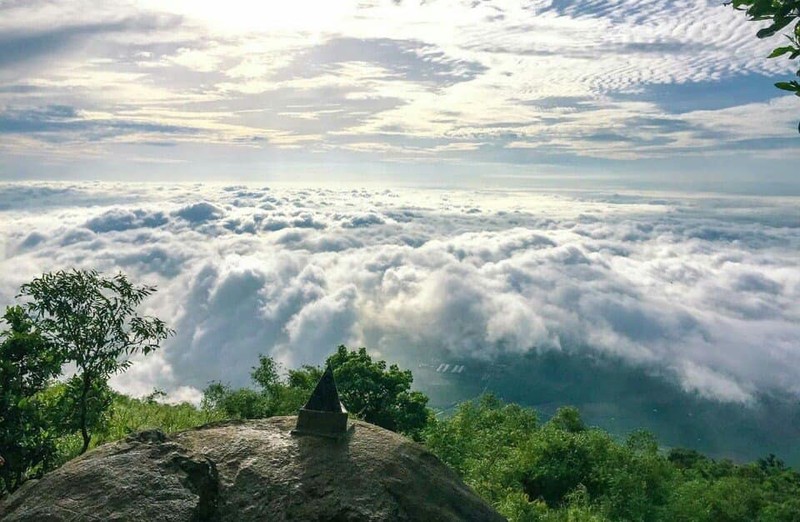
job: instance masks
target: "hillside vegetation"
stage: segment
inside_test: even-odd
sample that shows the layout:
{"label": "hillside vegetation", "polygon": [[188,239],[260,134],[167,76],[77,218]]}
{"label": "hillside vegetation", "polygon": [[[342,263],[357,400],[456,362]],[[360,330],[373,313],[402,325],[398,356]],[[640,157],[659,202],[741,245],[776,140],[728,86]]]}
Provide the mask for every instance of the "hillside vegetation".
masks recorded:
{"label": "hillside vegetation", "polygon": [[[551,419],[541,422],[535,411],[515,404],[507,404],[490,395],[460,405],[450,418],[435,420],[430,417],[418,438],[456,472],[481,496],[512,521],[782,521],[800,521],[800,474],[788,468],[772,455],[743,466],[726,460],[714,460],[690,449],[660,450],[654,437],[645,431],[634,432],[624,441],[617,440],[604,430],[585,426],[576,408],[563,408]],[[92,442],[92,447],[121,438],[132,432],[153,428],[174,432],[196,427],[215,420],[252,417],[247,409],[239,411],[231,404],[198,408],[189,404],[171,405],[157,402],[158,394],[141,400],[115,393],[105,428]],[[75,434],[59,439],[59,464],[77,455],[81,445],[80,435]]]}
{"label": "hillside vegetation", "polygon": [[[345,405],[358,417],[412,437],[425,444],[491,504],[512,521],[787,521],[800,521],[800,475],[772,454],[744,466],[728,460],[713,460],[692,449],[677,448],[662,450],[653,434],[639,429],[620,441],[605,430],[585,425],[577,408],[563,407],[544,423],[533,409],[505,403],[490,394],[459,405],[451,416],[442,419],[424,411],[427,398],[418,392],[410,392],[412,373],[381,361],[373,361],[363,348],[353,352],[342,346],[326,361],[332,368]],[[216,383],[206,390],[205,407],[226,417],[251,418],[269,414],[295,414],[321,374],[321,368],[308,366],[288,372],[288,378],[279,379],[274,362],[263,355],[251,374],[258,389],[244,388],[235,390]]]}

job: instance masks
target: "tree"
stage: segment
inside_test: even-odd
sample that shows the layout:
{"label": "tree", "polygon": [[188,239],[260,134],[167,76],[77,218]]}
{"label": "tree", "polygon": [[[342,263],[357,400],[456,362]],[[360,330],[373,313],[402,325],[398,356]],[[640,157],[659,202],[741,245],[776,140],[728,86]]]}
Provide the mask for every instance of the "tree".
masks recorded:
{"label": "tree", "polygon": [[219,411],[229,418],[242,419],[252,419],[263,418],[271,416],[271,410],[268,397],[264,394],[250,388],[232,389],[228,386],[218,382],[212,382],[204,391],[204,396],[202,400],[202,408],[207,411]]}
{"label": "tree", "polygon": [[14,491],[29,474],[46,470],[55,455],[55,439],[58,434],[49,424],[46,413],[39,400],[38,396],[53,378],[60,374],[62,363],[62,356],[36,329],[20,306],[8,307],[3,318],[9,328],[0,335],[0,422],[0,483],[0,490]]}
{"label": "tree", "polygon": [[513,404],[506,404],[492,395],[483,395],[479,399],[459,404],[452,416],[430,423],[425,432],[425,445],[452,468],[485,499],[494,505],[509,504],[504,508],[504,514],[517,513],[524,521],[528,515],[535,519],[531,513],[546,509],[545,505],[532,505],[519,484],[519,465],[518,450],[532,438],[538,428],[538,420],[535,411]]}
{"label": "tree", "polygon": [[305,403],[322,375],[322,370],[317,367],[307,365],[300,368],[288,371],[288,378],[282,380],[280,376],[280,365],[269,356],[259,355],[259,365],[253,368],[251,375],[253,381],[261,388],[261,392],[266,401],[266,416],[279,415],[294,415]]}
{"label": "tree", "polygon": [[268,391],[274,390],[280,385],[279,366],[271,357],[259,354],[259,365],[252,368],[251,377],[254,382],[260,386],[263,390]]}
{"label": "tree", "polygon": [[139,315],[136,310],[145,298],[155,292],[155,286],[134,286],[122,272],[112,277],[103,277],[96,270],[72,270],[45,274],[22,286],[18,297],[27,297],[26,309],[44,338],[56,347],[67,362],[74,362],[77,374],[68,381],[66,399],[70,405],[68,424],[80,431],[83,441],[82,454],[88,449],[92,431],[99,427],[104,413],[112,401],[107,383],[110,376],[128,368],[131,363],[129,357],[137,353],[148,354],[157,349],[162,341],[174,333],[158,318]]}
{"label": "tree", "polygon": [[293,415],[303,406],[322,375],[322,371],[318,367],[306,366],[288,372],[288,378],[281,380],[280,365],[270,357],[262,354],[259,358],[259,364],[252,368],[251,379],[260,388],[260,392],[249,388],[232,389],[229,385],[212,381],[204,391],[201,408],[208,411],[217,411],[230,418],[245,419],[263,418],[279,415]]}
{"label": "tree", "polygon": [[553,417],[549,420],[549,424],[562,430],[571,433],[578,433],[586,431],[587,427],[581,417],[578,409],[573,406],[566,406],[558,408],[558,409]]}
{"label": "tree", "polygon": [[[427,406],[428,399],[423,393],[409,390],[414,378],[409,370],[402,370],[396,365],[387,366],[386,361],[373,361],[364,348],[350,352],[346,346],[339,346],[336,352],[328,358],[327,362],[333,369],[340,398],[351,414],[373,424],[419,439],[423,430],[429,423],[432,415]],[[207,409],[220,411],[227,416],[237,418],[258,418],[276,415],[294,415],[306,402],[324,372],[320,367],[307,365],[288,371],[288,375],[281,379],[279,365],[269,356],[259,355],[259,363],[251,373],[251,377],[261,390],[257,391],[248,388],[232,389],[228,386],[217,382],[211,383],[204,392],[203,406]]]}
{"label": "tree", "polygon": [[[793,24],[786,36],[790,44],[775,48],[768,58],[774,58],[786,56],[792,61],[800,57],[800,0],[732,0],[732,5],[736,9],[745,11],[751,21],[762,21],[767,20],[771,22],[769,26],[758,31],[757,38],[768,38],[780,33]],[[780,89],[791,92],[800,97],[800,83],[796,79],[786,82],[779,82],[774,85]],[[800,67],[795,74],[800,77]],[[800,132],[800,123],[797,130]]]}
{"label": "tree", "polygon": [[301,368],[288,370],[288,376],[286,380],[285,385],[277,388],[272,395],[273,409],[275,415],[295,415],[298,411],[308,400],[315,387],[322,377],[323,371],[320,367],[309,365],[303,365]]}
{"label": "tree", "polygon": [[333,370],[341,400],[351,413],[368,422],[418,439],[429,421],[431,413],[427,406],[428,398],[420,392],[410,390],[413,379],[410,370],[402,370],[396,365],[387,366],[386,361],[373,361],[363,346],[357,351],[350,351],[345,345],[340,345],[335,353],[328,358],[327,362]]}

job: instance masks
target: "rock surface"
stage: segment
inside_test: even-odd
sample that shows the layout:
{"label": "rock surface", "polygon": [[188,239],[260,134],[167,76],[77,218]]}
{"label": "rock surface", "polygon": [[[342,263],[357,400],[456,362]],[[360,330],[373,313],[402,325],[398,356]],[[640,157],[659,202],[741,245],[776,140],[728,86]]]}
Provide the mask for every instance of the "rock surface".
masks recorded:
{"label": "rock surface", "polygon": [[74,460],[37,481],[28,482],[0,506],[0,519],[7,521],[128,520],[135,521],[276,521],[287,520],[310,521],[499,521],[504,519],[487,505],[427,449],[385,429],[355,421],[355,430],[343,440],[291,436],[296,417],[278,417],[255,421],[222,423],[167,436],[156,431],[144,432],[115,443],[104,445]]}

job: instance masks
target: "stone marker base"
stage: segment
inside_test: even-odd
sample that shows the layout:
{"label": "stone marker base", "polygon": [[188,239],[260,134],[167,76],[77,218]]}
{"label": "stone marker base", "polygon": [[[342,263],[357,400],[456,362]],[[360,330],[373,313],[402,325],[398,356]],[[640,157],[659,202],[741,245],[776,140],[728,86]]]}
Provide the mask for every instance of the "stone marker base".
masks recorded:
{"label": "stone marker base", "polygon": [[353,426],[348,426],[348,417],[347,413],[341,412],[317,411],[303,408],[299,411],[296,428],[290,434],[297,436],[306,436],[304,435],[323,437],[338,440],[353,431]]}

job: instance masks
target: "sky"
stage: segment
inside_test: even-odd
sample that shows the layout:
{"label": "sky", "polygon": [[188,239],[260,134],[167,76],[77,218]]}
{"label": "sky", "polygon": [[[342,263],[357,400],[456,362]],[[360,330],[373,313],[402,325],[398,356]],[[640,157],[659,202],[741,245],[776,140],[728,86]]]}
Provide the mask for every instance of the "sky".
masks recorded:
{"label": "sky", "polygon": [[754,35],[760,26],[718,0],[490,0],[296,1],[284,2],[149,0],[132,1],[0,0],[0,179],[179,181],[219,180],[270,181],[368,181],[493,186],[500,180],[546,186],[554,180],[575,187],[613,182],[622,187],[800,194],[795,167],[800,158],[800,100],[772,87],[794,74],[790,60],[765,58],[781,37],[760,41]]}

